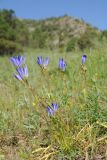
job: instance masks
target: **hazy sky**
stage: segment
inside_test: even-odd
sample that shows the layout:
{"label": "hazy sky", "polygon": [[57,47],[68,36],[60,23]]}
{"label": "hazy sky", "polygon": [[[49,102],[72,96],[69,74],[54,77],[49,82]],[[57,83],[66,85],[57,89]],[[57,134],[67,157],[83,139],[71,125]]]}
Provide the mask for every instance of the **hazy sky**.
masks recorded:
{"label": "hazy sky", "polygon": [[77,18],[81,18],[85,20],[87,22],[100,29],[107,29],[107,0],[0,0],[0,9],[12,9],[16,12],[16,16],[20,18],[26,18],[39,19],[43,19],[49,17],[61,16],[67,14],[71,16],[73,16]]}

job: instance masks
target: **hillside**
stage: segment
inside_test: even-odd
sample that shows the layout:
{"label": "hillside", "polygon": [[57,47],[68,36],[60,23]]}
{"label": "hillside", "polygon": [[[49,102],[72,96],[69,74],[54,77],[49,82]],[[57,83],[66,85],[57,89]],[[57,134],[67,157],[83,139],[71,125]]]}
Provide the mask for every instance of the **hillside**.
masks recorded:
{"label": "hillside", "polygon": [[91,25],[86,23],[82,20],[78,19],[76,19],[73,17],[65,15],[66,16],[57,17],[57,18],[55,17],[42,20],[37,20],[39,21],[35,20],[22,20],[24,23],[28,28],[30,32],[34,31],[35,29],[43,27],[44,31],[47,30],[49,32],[51,31],[57,34],[58,33],[63,32],[67,32],[69,36],[77,36],[77,37],[83,34],[84,34],[87,29],[92,29],[93,31],[94,33],[94,31],[98,33],[99,32],[100,34],[100,31],[96,28],[92,27]]}
{"label": "hillside", "polygon": [[[30,34],[32,34],[32,38],[34,41],[34,47],[38,47],[42,48],[46,47],[57,48],[61,48],[65,47],[65,48],[75,41],[75,42],[74,46],[71,46],[71,49],[75,49],[77,47],[82,47],[81,44],[80,43],[81,39],[85,41],[88,45],[92,46],[93,43],[94,45],[94,38],[101,36],[101,31],[96,28],[94,28],[89,24],[86,23],[82,20],[76,19],[72,17],[66,15],[61,17],[55,18],[50,18],[43,20],[36,21],[34,20],[23,20],[24,25],[27,26],[28,29]],[[45,43],[41,43],[42,40]],[[78,40],[78,44],[77,46],[77,42]],[[85,47],[85,46],[83,47],[84,49]]]}
{"label": "hillside", "polygon": [[1,10],[0,13],[0,54],[5,54],[17,52],[22,52],[24,47],[39,48],[55,49],[59,49],[63,51],[82,50],[86,49],[87,48],[93,48],[97,46],[103,42],[102,39],[107,41],[107,35],[106,31],[102,32],[98,29],[86,23],[82,20],[77,19],[66,15],[61,17],[53,18],[55,17],[42,20],[21,19],[18,19],[13,10]]}

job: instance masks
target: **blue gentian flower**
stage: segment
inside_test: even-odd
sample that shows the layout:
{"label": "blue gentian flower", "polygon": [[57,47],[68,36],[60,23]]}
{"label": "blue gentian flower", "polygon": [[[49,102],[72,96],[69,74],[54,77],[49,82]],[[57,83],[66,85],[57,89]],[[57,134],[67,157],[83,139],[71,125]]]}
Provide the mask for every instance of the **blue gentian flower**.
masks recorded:
{"label": "blue gentian flower", "polygon": [[20,82],[22,80],[21,76],[15,73],[14,75],[16,79],[18,79]]}
{"label": "blue gentian flower", "polygon": [[52,108],[48,107],[47,108],[48,116],[53,116],[54,112]]}
{"label": "blue gentian flower", "polygon": [[63,59],[62,57],[60,60],[59,58],[59,68],[63,71],[65,71],[66,67],[66,64],[64,60]]}
{"label": "blue gentian flower", "polygon": [[27,66],[23,66],[25,67],[20,67],[16,69],[18,73],[19,74],[14,74],[15,78],[16,78],[21,81],[22,80],[27,77],[28,77],[28,70]]}
{"label": "blue gentian flower", "polygon": [[41,66],[43,65],[43,60],[42,56],[38,56],[40,57],[37,57],[37,64]]}
{"label": "blue gentian flower", "polygon": [[87,57],[86,55],[82,55],[82,63],[83,65],[86,61]]}
{"label": "blue gentian flower", "polygon": [[58,104],[54,103],[52,103],[52,107],[55,113],[58,109]]}
{"label": "blue gentian flower", "polygon": [[37,64],[41,66],[39,67],[46,68],[48,66],[49,62],[49,58],[47,56],[44,60],[42,56],[38,56],[40,57],[37,57]]}
{"label": "blue gentian flower", "polygon": [[46,68],[48,66],[49,62],[49,57],[46,57],[43,63],[43,67]]}
{"label": "blue gentian flower", "polygon": [[47,107],[48,116],[52,116],[56,113],[54,112],[57,112],[58,108],[58,104],[54,103],[52,103],[51,107]]}
{"label": "blue gentian flower", "polygon": [[16,56],[14,56],[10,58],[10,62],[15,66],[18,67],[22,66],[22,65],[25,61],[25,57],[20,55]]}

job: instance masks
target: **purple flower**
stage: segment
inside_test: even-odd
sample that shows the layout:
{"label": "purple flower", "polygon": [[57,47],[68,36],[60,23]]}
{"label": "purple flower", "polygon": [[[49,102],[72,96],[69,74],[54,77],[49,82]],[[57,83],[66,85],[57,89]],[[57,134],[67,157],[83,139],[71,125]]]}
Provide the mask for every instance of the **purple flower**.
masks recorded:
{"label": "purple flower", "polygon": [[48,107],[47,108],[48,116],[53,116],[54,112],[52,108]]}
{"label": "purple flower", "polygon": [[39,67],[46,68],[48,66],[49,62],[49,58],[47,56],[44,60],[42,56],[38,56],[40,57],[37,57],[37,64],[41,66]]}
{"label": "purple flower", "polygon": [[18,67],[22,66],[22,65],[25,61],[25,57],[24,57],[20,55],[16,56],[10,58],[10,62],[15,66]]}
{"label": "purple flower", "polygon": [[82,55],[82,63],[83,65],[86,61],[87,57],[86,55]]}
{"label": "purple flower", "polygon": [[42,56],[38,56],[40,57],[37,57],[37,64],[41,66],[43,65],[43,60]]}
{"label": "purple flower", "polygon": [[16,69],[18,73],[19,74],[14,74],[15,78],[19,80],[20,81],[24,79],[26,77],[28,77],[28,70],[27,66],[23,66],[25,67],[20,67]]}
{"label": "purple flower", "polygon": [[52,116],[56,113],[54,112],[57,112],[58,108],[58,104],[54,103],[52,103],[51,107],[47,107],[48,116]]}
{"label": "purple flower", "polygon": [[43,67],[46,68],[48,66],[49,62],[49,57],[46,57],[43,63]]}
{"label": "purple flower", "polygon": [[66,64],[64,60],[63,59],[62,57],[60,60],[59,58],[59,68],[63,71],[65,71],[66,67]]}
{"label": "purple flower", "polygon": [[52,103],[52,107],[55,112],[58,110],[58,104],[54,103]]}
{"label": "purple flower", "polygon": [[22,80],[21,76],[17,74],[14,74],[15,78],[19,80],[20,82]]}

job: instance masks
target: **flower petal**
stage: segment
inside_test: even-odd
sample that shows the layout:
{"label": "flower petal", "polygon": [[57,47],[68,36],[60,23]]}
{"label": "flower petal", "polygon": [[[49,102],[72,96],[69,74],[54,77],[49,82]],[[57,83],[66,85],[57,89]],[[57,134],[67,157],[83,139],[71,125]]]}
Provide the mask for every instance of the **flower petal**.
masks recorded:
{"label": "flower petal", "polygon": [[60,60],[59,58],[59,68],[63,71],[65,71],[66,67],[66,64],[64,60],[63,59],[62,57]]}
{"label": "flower petal", "polygon": [[17,74],[14,74],[15,78],[19,80],[20,82],[22,80],[21,76]]}
{"label": "flower petal", "polygon": [[82,63],[83,65],[86,61],[87,57],[86,55],[82,55]]}
{"label": "flower petal", "polygon": [[42,56],[38,56],[40,57],[37,57],[37,61],[38,65],[42,66],[43,64],[43,60]]}
{"label": "flower petal", "polygon": [[54,103],[52,103],[52,107],[55,113],[58,109],[58,104]]}
{"label": "flower petal", "polygon": [[46,58],[43,63],[43,67],[47,67],[49,63],[49,57],[46,57]]}
{"label": "flower petal", "polygon": [[27,66],[28,65],[24,66],[23,71],[24,69],[24,76],[27,77],[28,77],[28,70]]}
{"label": "flower petal", "polygon": [[54,112],[52,108],[48,107],[47,108],[48,116],[53,116]]}

